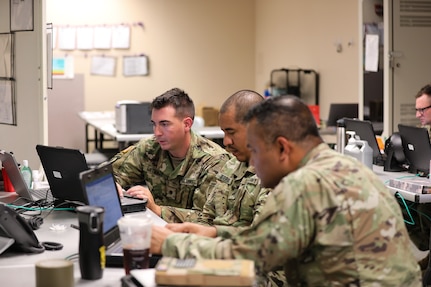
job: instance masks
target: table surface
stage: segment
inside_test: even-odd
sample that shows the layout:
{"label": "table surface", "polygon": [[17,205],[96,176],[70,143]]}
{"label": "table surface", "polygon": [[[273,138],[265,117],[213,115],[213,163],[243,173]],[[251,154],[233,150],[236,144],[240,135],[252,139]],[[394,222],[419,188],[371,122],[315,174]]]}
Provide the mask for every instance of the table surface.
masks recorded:
{"label": "table surface", "polygon": [[[0,277],[8,283],[8,286],[36,286],[35,275],[35,263],[42,260],[49,259],[64,259],[72,257],[72,261],[74,264],[74,270],[75,286],[92,286],[99,287],[116,286],[121,287],[120,279],[125,275],[124,268],[105,268],[101,279],[97,280],[85,280],[81,279],[78,259],[79,235],[79,230],[71,227],[71,224],[79,225],[76,213],[69,211],[59,211],[55,210],[51,212],[47,211],[42,211],[42,217],[44,217],[44,222],[40,229],[34,231],[40,243],[46,241],[62,243],[64,249],[57,251],[44,251],[43,253],[35,254],[17,253],[8,251],[0,255]],[[0,192],[0,201],[4,203],[10,202],[9,198],[14,199],[17,194],[8,192]],[[152,277],[149,282],[154,282],[154,270],[148,270]],[[155,218],[156,224],[161,224],[161,218]],[[157,217],[158,216],[148,210],[144,212]]]}
{"label": "table surface", "polygon": [[[151,137],[154,134],[123,134],[118,132],[115,127],[115,112],[111,111],[93,112],[84,111],[79,113],[79,115],[85,122],[104,134],[109,136],[113,138],[119,142],[129,142],[138,141],[142,139]],[[208,127],[204,126],[205,127],[193,127],[192,129],[197,133],[203,136],[212,139],[224,138],[224,134],[220,127],[216,126],[212,126]]]}
{"label": "table surface", "polygon": [[[40,229],[34,231],[40,242],[46,241],[59,242],[65,247],[59,251],[45,251],[39,254],[30,254],[6,252],[0,256],[0,277],[7,281],[9,286],[35,286],[35,263],[41,260],[47,259],[60,258],[62,259],[72,257],[78,253],[79,237],[79,231],[71,227],[71,223],[78,225],[78,220],[75,213],[68,211],[54,211],[48,214],[48,211],[43,211],[44,221]],[[102,278],[98,280],[84,280],[80,278],[80,273],[78,260],[75,256],[74,263],[74,270],[75,286],[94,286],[96,287],[121,286],[121,279],[125,274],[123,268],[105,268],[104,273]],[[405,172],[385,172],[381,166],[373,166],[373,170],[383,182],[387,182],[391,178],[400,178],[408,175],[413,176]],[[431,202],[431,195],[419,195],[404,191],[403,195],[407,200],[414,201],[419,198],[420,202]],[[16,193],[0,192],[0,201],[4,203],[9,203],[16,197]],[[149,277],[146,287],[154,287],[154,269],[148,269]],[[150,211],[144,211],[149,213],[153,216],[157,216]],[[390,190],[394,195],[395,191]]]}

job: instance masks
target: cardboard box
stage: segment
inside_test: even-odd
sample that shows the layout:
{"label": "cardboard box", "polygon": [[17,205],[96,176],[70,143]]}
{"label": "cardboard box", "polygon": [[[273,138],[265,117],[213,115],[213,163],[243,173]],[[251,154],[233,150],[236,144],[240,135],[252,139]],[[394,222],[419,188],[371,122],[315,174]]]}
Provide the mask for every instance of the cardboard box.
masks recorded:
{"label": "cardboard box", "polygon": [[218,116],[219,112],[218,109],[216,109],[212,107],[203,107],[202,110],[202,116],[204,120],[205,124],[205,126],[218,126]]}
{"label": "cardboard box", "polygon": [[180,259],[168,257],[162,257],[156,266],[156,271],[155,280],[158,285],[179,286],[253,286],[255,279],[254,261],[248,260],[232,260],[202,259],[198,260],[190,259]]}

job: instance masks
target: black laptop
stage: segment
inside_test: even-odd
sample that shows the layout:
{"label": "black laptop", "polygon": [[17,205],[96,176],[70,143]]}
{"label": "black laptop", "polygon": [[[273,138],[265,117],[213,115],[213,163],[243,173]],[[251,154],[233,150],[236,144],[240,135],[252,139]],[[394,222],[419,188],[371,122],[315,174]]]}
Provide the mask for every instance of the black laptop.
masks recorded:
{"label": "black laptop", "polygon": [[[86,200],[90,206],[101,206],[105,208],[104,221],[103,226],[104,238],[106,249],[106,267],[121,267],[123,264],[123,253],[117,221],[123,216],[123,212],[120,203],[121,200],[118,194],[111,166],[108,165],[85,171],[80,173],[80,179]],[[148,209],[144,212],[149,214],[153,220],[153,224],[163,226],[167,223]],[[154,267],[160,256],[152,256],[150,259],[150,267]]]}
{"label": "black laptop", "polygon": [[362,140],[366,140],[368,144],[373,150],[373,164],[376,165],[383,166],[386,160],[386,154],[382,153],[379,148],[375,132],[372,124],[370,121],[354,119],[344,118],[345,128],[346,131],[354,131],[357,136]]}
{"label": "black laptop", "polygon": [[[80,150],[60,147],[37,145],[36,148],[38,154],[53,195],[55,198],[73,205],[84,205],[88,203],[84,194],[79,176],[81,172],[89,170],[84,154]],[[124,213],[136,212],[145,210],[146,206],[146,201],[132,198],[124,198],[121,202]]]}
{"label": "black laptop", "polygon": [[409,165],[409,172],[417,174],[421,176],[428,176],[430,170],[431,150],[430,138],[429,137],[428,130],[424,128],[399,124],[398,127],[400,136],[401,136],[404,153]]}

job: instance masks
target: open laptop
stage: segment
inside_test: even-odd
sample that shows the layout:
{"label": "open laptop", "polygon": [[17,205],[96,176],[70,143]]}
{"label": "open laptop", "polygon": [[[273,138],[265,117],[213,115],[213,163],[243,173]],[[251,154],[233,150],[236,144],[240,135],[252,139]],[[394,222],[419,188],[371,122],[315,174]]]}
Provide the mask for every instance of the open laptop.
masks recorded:
{"label": "open laptop", "polygon": [[412,173],[418,174],[421,176],[428,176],[430,169],[431,151],[431,147],[429,135],[427,129],[419,127],[403,125],[404,124],[398,124],[399,133],[401,137],[402,141],[403,148],[405,156],[409,164],[409,172]]}
{"label": "open laptop", "polygon": [[[36,148],[38,154],[53,195],[55,198],[73,205],[82,205],[87,203],[79,176],[82,171],[89,170],[84,154],[80,150],[60,147],[37,145]],[[146,201],[140,199],[130,198],[124,198],[121,203],[124,213],[135,212],[145,210],[146,206]]]}
{"label": "open laptop", "polygon": [[346,131],[354,131],[357,136],[362,140],[366,140],[368,144],[373,150],[373,164],[381,166],[385,165],[384,164],[386,159],[386,155],[380,151],[377,140],[376,135],[372,123],[369,121],[363,121],[363,120],[344,118],[345,128]]}
{"label": "open laptop", "polygon": [[[123,216],[123,212],[120,203],[121,200],[118,194],[111,166],[107,165],[86,171],[80,173],[80,179],[88,205],[105,207],[104,221],[103,226],[104,238],[106,249],[106,267],[121,267],[123,264],[123,253],[120,236],[119,229],[116,222]],[[152,217],[154,224],[164,226],[166,222],[150,210],[148,209],[144,212],[147,213]],[[150,265],[152,268],[161,256],[153,256],[150,260]]]}
{"label": "open laptop", "polygon": [[28,188],[22,176],[15,158],[13,154],[0,149],[0,161],[6,172],[13,186],[16,193],[22,198],[26,201],[31,202],[35,202],[39,200],[45,200],[48,202],[53,202],[53,197],[49,189],[50,188],[38,189],[36,190]]}

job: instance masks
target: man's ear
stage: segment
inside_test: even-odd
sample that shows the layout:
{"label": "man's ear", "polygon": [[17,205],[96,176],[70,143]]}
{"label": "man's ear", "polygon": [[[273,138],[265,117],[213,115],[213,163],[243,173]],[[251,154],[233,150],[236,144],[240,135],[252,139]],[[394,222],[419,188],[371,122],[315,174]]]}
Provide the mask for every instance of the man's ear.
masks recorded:
{"label": "man's ear", "polygon": [[189,117],[187,117],[183,119],[184,126],[189,129],[191,129],[191,128],[193,124],[193,120]]}
{"label": "man's ear", "polygon": [[280,154],[280,157],[289,156],[289,155],[291,151],[291,142],[285,138],[280,136],[276,140],[276,147],[278,150]]}

